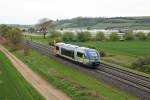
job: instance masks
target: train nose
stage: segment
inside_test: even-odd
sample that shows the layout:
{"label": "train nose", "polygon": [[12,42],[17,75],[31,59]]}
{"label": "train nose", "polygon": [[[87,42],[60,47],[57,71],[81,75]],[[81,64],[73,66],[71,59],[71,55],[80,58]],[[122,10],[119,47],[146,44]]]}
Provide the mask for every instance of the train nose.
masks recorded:
{"label": "train nose", "polygon": [[93,67],[94,66],[97,66],[101,63],[99,62],[92,62]]}

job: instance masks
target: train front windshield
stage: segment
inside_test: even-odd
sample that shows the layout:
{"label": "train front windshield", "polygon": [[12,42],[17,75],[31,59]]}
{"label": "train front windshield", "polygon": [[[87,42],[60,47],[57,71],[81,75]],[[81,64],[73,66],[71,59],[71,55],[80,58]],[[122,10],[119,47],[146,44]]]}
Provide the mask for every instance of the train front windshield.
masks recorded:
{"label": "train front windshield", "polygon": [[89,58],[92,59],[99,59],[99,56],[97,52],[93,51],[89,51],[88,54]]}

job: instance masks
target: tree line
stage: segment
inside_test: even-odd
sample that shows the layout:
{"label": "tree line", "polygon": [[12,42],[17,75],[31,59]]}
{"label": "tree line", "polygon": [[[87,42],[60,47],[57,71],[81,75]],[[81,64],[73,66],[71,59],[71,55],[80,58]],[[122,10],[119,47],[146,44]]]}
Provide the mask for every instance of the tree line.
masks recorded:
{"label": "tree line", "polygon": [[[128,24],[126,23],[130,24],[132,23],[136,25],[137,23],[146,25],[146,24],[150,22],[150,17],[114,17],[110,18],[102,17],[94,17],[96,18],[92,17],[94,18],[90,17],[77,17],[75,18],[63,20],[58,20],[57,25],[61,27],[92,27],[98,24],[108,24],[106,23],[115,24],[119,24],[124,23]],[[68,23],[70,24],[67,25],[63,25],[67,23]]]}
{"label": "tree line", "polygon": [[147,34],[147,35],[144,33],[140,32],[136,33],[128,32],[123,34],[122,37],[124,39],[121,39],[119,35],[117,35],[119,34],[115,32],[111,33],[109,37],[108,36],[104,36],[106,35],[102,32],[95,33],[97,34],[94,36],[92,36],[92,33],[88,32],[79,32],[75,34],[76,33],[68,32],[63,32],[63,33],[55,31],[54,33],[53,31],[49,37],[49,43],[52,44],[55,42],[53,41],[58,42],[62,42],[60,41],[69,42],[75,42],[75,41],[79,42],[94,41],[119,41],[121,40],[126,41],[124,40],[128,41],[137,40],[142,40],[142,41],[150,39],[150,33]]}

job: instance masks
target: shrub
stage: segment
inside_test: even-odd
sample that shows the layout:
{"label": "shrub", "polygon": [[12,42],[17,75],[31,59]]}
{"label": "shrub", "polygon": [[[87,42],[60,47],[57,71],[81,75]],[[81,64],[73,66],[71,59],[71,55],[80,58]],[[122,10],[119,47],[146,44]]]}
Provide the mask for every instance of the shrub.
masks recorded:
{"label": "shrub", "polygon": [[[101,57],[105,57],[106,56],[106,52],[104,50],[100,50],[98,49],[99,52]],[[95,49],[96,51],[96,47],[92,45],[87,45],[88,48]]]}
{"label": "shrub", "polygon": [[92,49],[96,49],[96,47],[92,45],[87,45],[87,47]]}
{"label": "shrub", "polygon": [[55,32],[57,31],[53,32],[52,33],[52,34],[48,37],[49,45],[54,45],[54,43],[61,42],[62,40],[62,34],[59,32]]}
{"label": "shrub", "polygon": [[147,38],[145,34],[146,33],[140,32],[139,31],[136,35],[137,39],[142,40],[146,40]]}
{"label": "shrub", "polygon": [[124,37],[125,40],[133,40],[134,38],[134,37],[133,33],[129,32],[130,33],[125,33],[123,37]]}
{"label": "shrub", "polygon": [[12,28],[14,29],[11,29],[9,33],[7,38],[15,45],[16,45],[16,44],[21,42],[23,38],[22,31],[17,28]]}
{"label": "shrub", "polygon": [[77,33],[77,39],[78,41],[83,42],[91,40],[91,33],[89,32],[81,32]]}
{"label": "shrub", "polygon": [[52,46],[56,43],[58,42],[62,42],[62,38],[60,37],[56,37],[54,38],[50,38],[49,41],[49,45],[53,45]]}
{"label": "shrub", "polygon": [[102,50],[100,50],[100,55],[101,57],[105,57],[106,56],[106,52]]}
{"label": "shrub", "polygon": [[119,40],[119,37],[117,33],[116,32],[112,32],[114,33],[111,33],[110,38],[110,40],[115,41]]}
{"label": "shrub", "polygon": [[98,32],[96,35],[96,40],[99,41],[105,40],[105,36],[103,32]]}
{"label": "shrub", "polygon": [[146,72],[150,73],[150,67],[148,67],[150,64],[150,56],[145,56],[147,57],[142,57],[138,58],[135,62],[132,63],[132,67],[135,69],[136,69]]}
{"label": "shrub", "polygon": [[63,33],[62,37],[63,41],[67,42],[70,41],[74,41],[75,40],[75,36],[74,33],[70,32],[66,32],[64,33]]}
{"label": "shrub", "polygon": [[150,39],[150,31],[147,35],[147,38]]}
{"label": "shrub", "polygon": [[53,31],[49,37],[50,38],[62,37],[62,34],[60,32],[56,31],[54,31],[54,33]]}
{"label": "shrub", "polygon": [[10,31],[12,28],[6,25],[0,25],[0,35],[3,37],[7,38],[9,33],[10,33]]}

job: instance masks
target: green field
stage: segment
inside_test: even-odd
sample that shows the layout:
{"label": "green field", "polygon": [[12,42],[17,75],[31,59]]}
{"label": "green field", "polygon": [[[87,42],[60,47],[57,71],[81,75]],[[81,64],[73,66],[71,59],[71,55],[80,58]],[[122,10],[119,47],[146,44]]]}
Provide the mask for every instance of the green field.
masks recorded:
{"label": "green field", "polygon": [[132,57],[136,57],[141,56],[150,55],[150,41],[117,41],[119,42],[115,41],[117,42],[110,41],[106,41],[108,42],[82,42],[72,43],[75,44],[82,46],[86,46],[86,47],[90,46],[94,47],[99,50],[103,50],[109,53],[115,54],[124,55]]}
{"label": "green field", "polygon": [[48,45],[48,38],[47,36],[45,40],[42,35],[40,36],[34,36],[26,35],[25,34],[24,39],[27,40],[35,42],[44,44]]}
{"label": "green field", "polygon": [[12,65],[11,63],[1,51],[0,53],[0,100],[44,100],[42,96],[38,95],[40,94],[36,92],[34,88],[32,88],[30,84],[25,81],[25,80],[20,74]]}
{"label": "green field", "polygon": [[125,100],[126,97],[128,100],[132,100],[137,99],[125,93],[112,88],[112,87],[106,85],[101,82],[97,81],[98,80],[91,78],[93,77],[88,76],[73,68],[58,62],[58,61],[52,59],[42,55],[34,51],[30,50],[29,55],[25,56],[23,53],[19,52],[14,52],[15,55],[29,66],[30,66],[31,69],[37,73],[39,73],[42,77],[55,86],[64,92],[75,100],[98,100],[102,99],[107,100]]}
{"label": "green field", "polygon": [[93,47],[95,47],[98,51],[102,50],[106,53],[106,57],[102,57],[102,60],[107,62],[110,63],[116,64],[118,65],[127,67],[132,68],[132,66],[131,66],[134,61],[138,58],[144,56],[150,56],[150,41],[149,40],[145,41],[119,41],[113,42],[113,41],[97,42],[76,42],[71,44],[76,44],[81,46],[90,47],[88,46]]}

